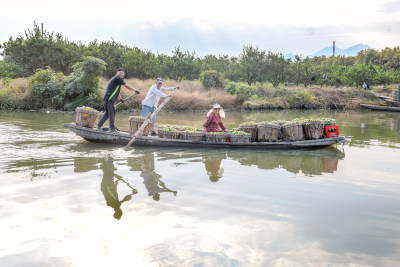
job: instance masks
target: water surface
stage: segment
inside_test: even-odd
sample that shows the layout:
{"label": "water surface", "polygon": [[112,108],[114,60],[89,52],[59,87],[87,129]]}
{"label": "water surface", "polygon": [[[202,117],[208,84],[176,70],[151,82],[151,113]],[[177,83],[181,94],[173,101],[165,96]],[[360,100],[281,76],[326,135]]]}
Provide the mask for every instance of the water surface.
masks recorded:
{"label": "water surface", "polygon": [[[53,113],[0,111],[0,266],[271,266],[396,266],[400,264],[400,194],[400,114],[375,112],[285,111],[228,113],[224,122],[230,129],[248,120],[291,119],[297,117],[333,117],[338,121],[341,134],[347,138],[347,144],[321,149],[282,150],[194,149],[170,148],[136,148],[126,151],[121,147],[91,143],[83,140],[62,127],[62,123],[74,121],[74,113]],[[203,113],[164,113],[157,117],[157,123],[201,126],[205,118]],[[139,114],[117,113],[117,127],[127,129],[128,116]]]}

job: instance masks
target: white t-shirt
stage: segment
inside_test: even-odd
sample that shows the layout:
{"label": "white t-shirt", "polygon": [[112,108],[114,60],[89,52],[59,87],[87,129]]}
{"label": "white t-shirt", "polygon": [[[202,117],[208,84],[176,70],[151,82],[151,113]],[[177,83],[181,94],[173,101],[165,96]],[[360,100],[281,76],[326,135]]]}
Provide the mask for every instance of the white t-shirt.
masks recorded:
{"label": "white t-shirt", "polygon": [[169,91],[174,90],[174,87],[167,87],[169,88],[160,87],[160,89],[157,88],[157,85],[153,85],[148,92],[145,99],[142,101],[142,105],[145,105],[151,107],[155,106],[157,108],[160,97],[167,97],[167,95],[162,92],[165,91]]}

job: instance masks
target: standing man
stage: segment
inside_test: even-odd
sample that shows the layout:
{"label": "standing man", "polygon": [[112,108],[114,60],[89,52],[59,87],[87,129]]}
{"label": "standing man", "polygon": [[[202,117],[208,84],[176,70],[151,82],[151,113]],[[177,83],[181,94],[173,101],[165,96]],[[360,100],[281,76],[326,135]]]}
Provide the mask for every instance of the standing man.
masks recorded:
{"label": "standing man", "polygon": [[[156,84],[151,87],[146,96],[146,97],[142,102],[142,111],[141,116],[146,118],[149,113],[151,113],[152,114],[155,110],[157,108],[160,97],[166,98],[171,96],[163,93],[163,91],[170,91],[176,89],[174,88],[179,89],[179,86],[166,88],[162,87],[163,82],[162,78],[157,78],[156,83]],[[157,135],[155,131],[154,132],[155,118],[154,116],[151,131],[151,135],[153,136]]]}
{"label": "standing man", "polygon": [[140,92],[131,86],[125,83],[123,79],[125,76],[125,70],[121,68],[117,70],[116,74],[109,82],[103,97],[105,114],[101,118],[97,126],[97,129],[101,129],[106,120],[109,119],[109,124],[111,133],[116,131],[115,124],[115,113],[116,113],[114,105],[117,99],[123,101],[120,95],[120,89],[121,85],[132,91],[135,91],[138,95]]}

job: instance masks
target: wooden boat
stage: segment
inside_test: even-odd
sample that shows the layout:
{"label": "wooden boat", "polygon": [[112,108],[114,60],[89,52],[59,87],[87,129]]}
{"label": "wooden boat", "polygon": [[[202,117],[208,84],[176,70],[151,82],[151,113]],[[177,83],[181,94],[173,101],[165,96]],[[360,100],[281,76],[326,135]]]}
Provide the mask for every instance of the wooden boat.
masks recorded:
{"label": "wooden boat", "polygon": [[379,111],[389,111],[400,112],[400,107],[396,107],[382,106],[376,105],[364,104],[360,104],[361,107],[368,109]]}
{"label": "wooden boat", "polygon": [[[242,143],[218,142],[196,141],[160,138],[156,136],[140,136],[134,141],[133,146],[147,146],[170,147],[197,147],[230,148],[254,148],[258,149],[262,148],[269,149],[291,149],[300,148],[323,147],[333,145],[333,144],[344,143],[345,138],[341,136],[334,137],[314,140],[293,141],[287,142],[264,142]],[[127,145],[133,136],[127,132],[123,131],[114,132],[110,132],[79,126],[73,123],[65,123],[63,126],[86,140],[93,142],[102,143],[122,145]]]}

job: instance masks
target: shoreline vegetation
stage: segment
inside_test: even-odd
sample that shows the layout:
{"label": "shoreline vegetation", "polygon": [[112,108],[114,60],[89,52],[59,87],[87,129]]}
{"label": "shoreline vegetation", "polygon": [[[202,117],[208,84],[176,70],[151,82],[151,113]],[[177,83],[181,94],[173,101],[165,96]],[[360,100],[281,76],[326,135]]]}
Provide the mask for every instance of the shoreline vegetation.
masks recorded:
{"label": "shoreline vegetation", "polygon": [[[142,101],[158,76],[164,79],[164,86],[179,84],[180,89],[165,108],[167,110],[205,110],[218,103],[227,110],[294,109],[358,109],[360,104],[386,105],[385,101],[381,100],[375,93],[383,93],[390,98],[400,80],[400,46],[379,51],[373,49],[363,50],[353,57],[340,56],[304,58],[297,54],[294,59],[286,59],[281,52],[266,51],[250,44],[244,47],[242,52],[239,56],[218,55],[207,55],[199,58],[195,52],[182,51],[179,46],[169,55],[161,54],[124,45],[114,40],[103,42],[93,41],[86,45],[69,41],[61,35],[41,29],[35,24],[32,30],[27,30],[25,34],[8,40],[0,45],[2,59],[0,61],[0,109],[11,109],[36,110],[44,109],[63,110],[73,110],[77,107],[86,106],[101,109],[102,105],[101,97],[109,79],[114,76],[117,69],[123,67],[126,72],[126,81],[142,92],[119,109],[140,109]],[[129,93],[122,88],[122,96],[126,97]]]}
{"label": "shoreline vegetation", "polygon": [[[200,81],[181,81],[179,90],[164,109],[171,111],[201,111],[208,110],[215,103],[219,103],[225,110],[257,110],[280,109],[347,109],[345,110],[360,109],[360,103],[379,105],[385,105],[385,101],[377,97],[376,93],[385,94],[390,97],[394,89],[398,88],[396,84],[388,85],[385,90],[380,87],[371,87],[370,91],[354,87],[340,87],[342,88],[313,86],[305,87],[292,85],[276,87],[269,83],[257,83],[254,87],[256,91],[254,95],[245,100],[241,100],[237,95],[232,95],[220,88],[205,88]],[[7,86],[0,83],[0,109],[4,109],[11,110],[15,109],[26,110],[49,110],[72,111],[77,107],[71,102],[55,108],[50,106],[46,106],[44,103],[33,105],[34,98],[32,87],[28,78],[18,78],[10,80]],[[148,90],[156,82],[152,79],[143,80],[135,79],[126,79],[126,82],[142,92],[135,96],[119,107],[119,110],[140,110],[142,101],[146,95]],[[94,109],[102,110],[102,102],[101,98],[108,82],[107,78],[101,78],[97,96],[91,105]],[[122,97],[127,97],[132,92],[122,87],[121,91]],[[164,86],[168,87],[178,83],[172,80],[164,80]],[[35,101],[46,101],[46,99],[39,100]]]}

